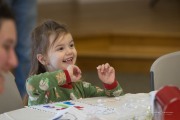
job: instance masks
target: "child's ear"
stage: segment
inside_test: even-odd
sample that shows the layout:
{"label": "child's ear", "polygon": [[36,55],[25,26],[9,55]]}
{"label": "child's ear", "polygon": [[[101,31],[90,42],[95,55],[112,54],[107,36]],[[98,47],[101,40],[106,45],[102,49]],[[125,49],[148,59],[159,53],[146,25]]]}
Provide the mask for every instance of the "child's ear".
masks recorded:
{"label": "child's ear", "polygon": [[37,56],[36,56],[38,61],[43,65],[47,65],[47,62],[45,57],[41,54],[37,54]]}

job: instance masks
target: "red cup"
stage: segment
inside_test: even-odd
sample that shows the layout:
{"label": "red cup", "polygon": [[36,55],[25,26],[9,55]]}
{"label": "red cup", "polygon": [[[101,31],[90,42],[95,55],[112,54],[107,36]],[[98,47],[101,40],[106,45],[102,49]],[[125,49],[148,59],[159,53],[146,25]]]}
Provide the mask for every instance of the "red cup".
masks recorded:
{"label": "red cup", "polygon": [[161,112],[163,112],[162,115],[162,119],[165,120],[180,120],[180,91],[178,87],[172,86],[166,86],[162,88],[157,92],[156,97],[156,98],[158,102],[161,106],[163,111]]}

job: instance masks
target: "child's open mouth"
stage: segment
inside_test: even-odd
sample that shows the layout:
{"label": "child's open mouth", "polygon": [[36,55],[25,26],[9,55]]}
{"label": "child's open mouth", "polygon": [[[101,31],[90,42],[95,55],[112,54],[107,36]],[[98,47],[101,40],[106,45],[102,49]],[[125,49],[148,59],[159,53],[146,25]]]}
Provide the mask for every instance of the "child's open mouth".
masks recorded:
{"label": "child's open mouth", "polygon": [[62,61],[67,64],[72,64],[73,62],[73,57],[69,57],[71,58],[66,58],[68,59]]}

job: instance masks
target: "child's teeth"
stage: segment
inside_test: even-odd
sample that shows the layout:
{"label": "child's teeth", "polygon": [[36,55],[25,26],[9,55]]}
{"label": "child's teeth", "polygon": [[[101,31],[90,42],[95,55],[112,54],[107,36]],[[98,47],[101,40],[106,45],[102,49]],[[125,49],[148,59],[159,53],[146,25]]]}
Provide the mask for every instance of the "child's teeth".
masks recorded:
{"label": "child's teeth", "polygon": [[71,58],[68,59],[64,61],[68,62],[66,61],[71,61],[73,59]]}

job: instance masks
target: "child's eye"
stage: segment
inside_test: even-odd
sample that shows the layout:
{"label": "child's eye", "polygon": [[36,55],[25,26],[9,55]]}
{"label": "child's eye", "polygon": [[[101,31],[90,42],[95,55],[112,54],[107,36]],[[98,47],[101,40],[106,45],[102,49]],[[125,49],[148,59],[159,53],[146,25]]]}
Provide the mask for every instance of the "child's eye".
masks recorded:
{"label": "child's eye", "polygon": [[70,44],[70,47],[73,48],[74,46],[74,44]]}
{"label": "child's eye", "polygon": [[59,50],[61,51],[65,48],[62,47],[60,47]]}

